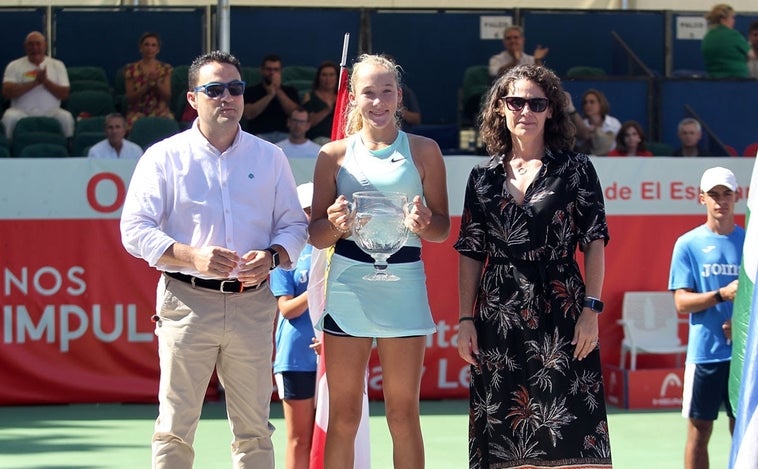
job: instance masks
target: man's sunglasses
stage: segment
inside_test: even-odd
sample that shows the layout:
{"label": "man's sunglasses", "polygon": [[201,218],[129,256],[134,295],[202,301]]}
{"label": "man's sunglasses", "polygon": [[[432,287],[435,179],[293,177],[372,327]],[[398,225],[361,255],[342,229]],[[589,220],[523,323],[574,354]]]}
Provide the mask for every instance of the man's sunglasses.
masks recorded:
{"label": "man's sunglasses", "polygon": [[213,82],[198,86],[193,89],[194,92],[203,92],[210,98],[217,98],[223,95],[224,91],[228,89],[230,96],[239,96],[244,94],[246,82],[239,80],[235,80],[227,83]]}
{"label": "man's sunglasses", "polygon": [[525,104],[528,104],[531,111],[537,113],[544,112],[547,108],[550,101],[546,98],[534,98],[528,99],[520,97],[514,97],[511,96],[502,98],[508,109],[515,112],[520,111],[524,108]]}

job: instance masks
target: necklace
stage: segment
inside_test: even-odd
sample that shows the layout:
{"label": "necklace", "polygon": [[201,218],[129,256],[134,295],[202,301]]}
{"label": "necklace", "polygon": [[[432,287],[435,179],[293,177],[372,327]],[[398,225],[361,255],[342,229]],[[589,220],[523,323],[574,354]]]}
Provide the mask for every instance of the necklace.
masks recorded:
{"label": "necklace", "polygon": [[520,166],[522,167],[517,168],[517,171],[519,175],[523,175],[527,172],[527,168],[524,166]]}

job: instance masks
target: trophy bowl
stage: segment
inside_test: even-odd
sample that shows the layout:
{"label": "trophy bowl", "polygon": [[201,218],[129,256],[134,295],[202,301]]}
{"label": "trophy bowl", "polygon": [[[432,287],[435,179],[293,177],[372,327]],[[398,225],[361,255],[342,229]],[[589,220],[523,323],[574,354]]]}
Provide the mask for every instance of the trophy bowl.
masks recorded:
{"label": "trophy bowl", "polygon": [[351,208],[353,215],[352,229],[354,241],[360,248],[374,259],[374,272],[362,278],[370,281],[396,281],[400,278],[389,272],[387,260],[390,256],[402,248],[408,238],[408,231],[404,222],[409,209],[406,195],[398,192],[364,191],[354,193]]}

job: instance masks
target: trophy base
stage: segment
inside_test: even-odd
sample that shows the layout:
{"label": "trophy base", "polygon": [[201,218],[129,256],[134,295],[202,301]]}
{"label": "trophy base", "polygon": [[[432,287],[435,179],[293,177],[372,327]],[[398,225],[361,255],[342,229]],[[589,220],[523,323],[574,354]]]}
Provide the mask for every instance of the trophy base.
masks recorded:
{"label": "trophy base", "polygon": [[376,272],[375,273],[367,274],[361,278],[368,281],[397,281],[401,278],[391,273],[381,272]]}

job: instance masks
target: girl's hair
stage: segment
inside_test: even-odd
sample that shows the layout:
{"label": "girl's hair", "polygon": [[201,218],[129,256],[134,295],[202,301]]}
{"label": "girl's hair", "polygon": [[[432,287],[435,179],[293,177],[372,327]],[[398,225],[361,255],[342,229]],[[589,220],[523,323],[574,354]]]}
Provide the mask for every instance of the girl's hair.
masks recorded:
{"label": "girl's hair", "polygon": [[511,69],[499,78],[495,82],[486,95],[484,106],[479,117],[480,133],[483,142],[490,155],[507,155],[512,149],[513,145],[511,132],[508,128],[506,119],[502,114],[504,105],[502,99],[508,95],[516,81],[525,80],[533,82],[541,88],[549,101],[548,105],[552,112],[552,117],[545,121],[544,138],[545,146],[554,152],[573,148],[576,129],[566,110],[568,101],[561,86],[559,78],[550,69],[535,65],[521,65]]}
{"label": "girl's hair", "polygon": [[334,92],[337,92],[339,81],[339,75],[340,71],[339,67],[335,62],[331,61],[323,61],[318,67],[313,81],[312,90],[314,91],[318,89],[320,85],[320,75],[323,69],[328,68],[333,68],[337,74],[338,79],[335,86]]}
{"label": "girl's hair", "polygon": [[727,4],[715,4],[711,9],[705,16],[709,25],[711,26],[715,26],[721,23],[721,20],[728,18],[730,15],[734,14],[735,10],[731,6]]}
{"label": "girl's hair", "polygon": [[[350,92],[354,94],[356,90],[358,73],[363,67],[370,66],[374,66],[385,70],[395,76],[397,88],[400,89],[401,85],[401,68],[392,61],[382,55],[362,54],[358,59],[353,66],[350,78]],[[351,135],[360,131],[363,126],[362,116],[359,109],[352,103],[348,102],[346,111],[345,130],[345,135]],[[396,110],[396,125],[400,126],[398,113]]]}
{"label": "girl's hair", "polygon": [[616,148],[621,152],[627,152],[629,149],[625,146],[624,138],[626,131],[630,128],[634,128],[637,132],[640,138],[640,142],[637,147],[637,153],[648,150],[645,143],[645,134],[640,124],[634,120],[630,120],[623,123],[618,132],[615,139],[616,141]]}

